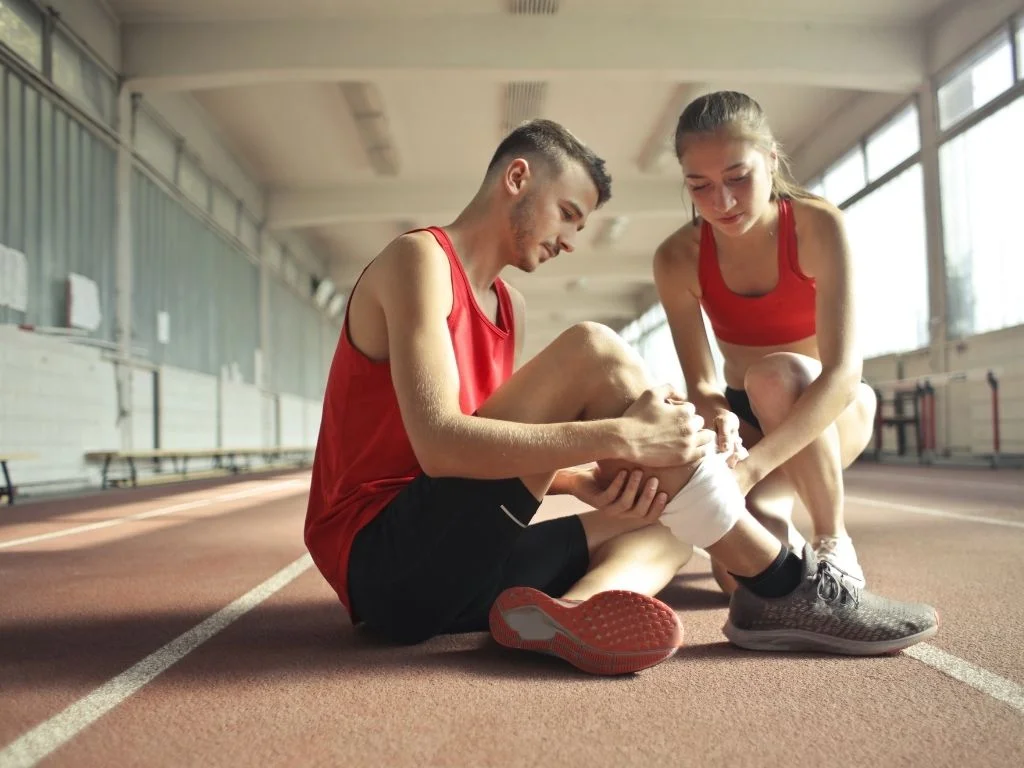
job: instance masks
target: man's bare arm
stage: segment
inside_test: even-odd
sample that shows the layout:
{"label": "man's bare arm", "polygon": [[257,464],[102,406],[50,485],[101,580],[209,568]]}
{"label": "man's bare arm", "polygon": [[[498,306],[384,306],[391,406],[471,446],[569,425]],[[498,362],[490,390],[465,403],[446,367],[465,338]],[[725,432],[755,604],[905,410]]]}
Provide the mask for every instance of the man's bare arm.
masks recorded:
{"label": "man's bare arm", "polygon": [[482,479],[539,474],[604,458],[633,459],[626,425],[619,419],[535,425],[489,419],[462,414],[459,403],[459,375],[447,325],[451,292],[450,268],[444,252],[425,237],[412,235],[397,239],[378,259],[377,294],[386,318],[392,378],[404,423],[416,456],[425,472],[435,476],[457,476]]}

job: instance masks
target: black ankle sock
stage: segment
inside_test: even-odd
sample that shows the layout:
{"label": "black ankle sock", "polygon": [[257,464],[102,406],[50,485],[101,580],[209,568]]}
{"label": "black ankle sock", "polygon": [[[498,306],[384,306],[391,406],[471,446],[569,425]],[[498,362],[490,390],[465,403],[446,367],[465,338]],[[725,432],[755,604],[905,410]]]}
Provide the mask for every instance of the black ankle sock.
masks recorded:
{"label": "black ankle sock", "polygon": [[771,565],[761,573],[751,577],[740,576],[733,574],[736,579],[758,596],[766,598],[773,598],[782,597],[791,593],[800,584],[803,574],[803,564],[801,558],[785,546],[782,546],[780,552]]}

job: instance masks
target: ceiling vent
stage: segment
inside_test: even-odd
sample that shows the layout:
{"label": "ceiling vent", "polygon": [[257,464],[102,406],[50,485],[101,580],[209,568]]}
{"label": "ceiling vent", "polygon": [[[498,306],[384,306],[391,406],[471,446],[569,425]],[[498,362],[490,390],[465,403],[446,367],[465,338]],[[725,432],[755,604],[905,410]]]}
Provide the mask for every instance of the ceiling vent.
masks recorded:
{"label": "ceiling vent", "polygon": [[513,15],[553,15],[558,12],[560,4],[560,0],[508,0],[507,5],[509,13]]}
{"label": "ceiling vent", "polygon": [[506,85],[505,90],[502,130],[502,136],[508,135],[511,131],[524,122],[541,116],[548,91],[547,83],[541,82],[515,82]]}

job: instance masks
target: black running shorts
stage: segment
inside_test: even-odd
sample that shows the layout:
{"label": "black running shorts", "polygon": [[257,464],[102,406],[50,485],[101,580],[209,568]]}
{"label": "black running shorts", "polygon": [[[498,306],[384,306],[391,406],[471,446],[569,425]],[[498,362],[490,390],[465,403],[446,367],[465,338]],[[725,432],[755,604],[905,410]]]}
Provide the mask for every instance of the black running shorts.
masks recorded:
{"label": "black running shorts", "polygon": [[406,643],[419,642],[440,634],[486,630],[490,607],[500,592],[512,586],[529,586],[556,597],[563,594],[586,573],[590,560],[582,522],[575,516],[529,525],[540,505],[520,479],[480,480],[419,476],[357,534],[349,558],[348,589],[354,619],[390,639]]}

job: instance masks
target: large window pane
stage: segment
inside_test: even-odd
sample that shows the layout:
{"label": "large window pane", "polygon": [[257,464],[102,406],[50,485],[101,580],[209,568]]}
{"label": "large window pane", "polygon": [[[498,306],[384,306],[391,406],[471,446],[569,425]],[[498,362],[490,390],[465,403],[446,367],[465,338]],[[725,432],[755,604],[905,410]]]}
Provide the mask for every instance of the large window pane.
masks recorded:
{"label": "large window pane", "polygon": [[225,188],[218,184],[212,184],[212,207],[211,212],[215,221],[228,232],[237,235],[237,229],[238,207],[237,202]]}
{"label": "large window pane", "polygon": [[116,85],[113,79],[68,37],[59,31],[53,35],[53,82],[60,88],[77,104],[107,125],[113,125],[115,121],[116,101]]}
{"label": "large window pane", "polygon": [[168,181],[173,181],[175,172],[177,151],[175,141],[151,115],[144,108],[137,111],[134,146],[137,153],[143,158]]}
{"label": "large window pane", "polygon": [[867,169],[870,182],[874,181],[920,150],[919,116],[916,105],[911,105],[866,140]]}
{"label": "large window pane", "polygon": [[1014,149],[1024,132],[1024,100],[1018,99],[1007,107],[940,147],[940,167],[948,289],[948,322],[951,336],[960,337],[1024,323],[1024,303],[1021,299],[1021,287],[1024,283],[1024,245],[1015,226],[1021,215],[1019,179],[1024,173],[1024,155]]}
{"label": "large window pane", "polygon": [[248,211],[243,211],[240,224],[239,238],[252,253],[258,253],[259,249],[259,235],[258,224]]}
{"label": "large window pane", "polygon": [[940,128],[944,130],[1006,91],[1014,84],[1012,52],[1008,35],[1003,34],[961,70],[938,89],[938,100]]}
{"label": "large window pane", "polygon": [[7,46],[36,69],[42,71],[42,18],[36,9],[29,3],[22,0],[0,0],[0,42]]}
{"label": "large window pane", "polygon": [[837,205],[843,202],[861,190],[868,183],[865,176],[864,157],[859,146],[834,164],[824,175],[823,184],[827,198]]}
{"label": "large window pane", "polygon": [[187,156],[182,156],[179,171],[178,186],[191,201],[205,211],[209,211],[210,200],[208,179],[197,164]]}
{"label": "large window pane", "polygon": [[1017,72],[1017,76],[1018,80],[1024,80],[1024,15],[1017,18],[1016,25]]}
{"label": "large window pane", "polygon": [[855,265],[858,338],[863,355],[867,357],[922,348],[928,345],[928,271],[922,170],[917,164],[845,210],[846,227]]}

